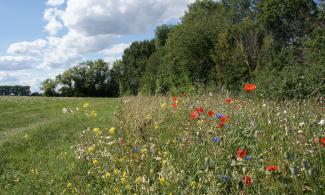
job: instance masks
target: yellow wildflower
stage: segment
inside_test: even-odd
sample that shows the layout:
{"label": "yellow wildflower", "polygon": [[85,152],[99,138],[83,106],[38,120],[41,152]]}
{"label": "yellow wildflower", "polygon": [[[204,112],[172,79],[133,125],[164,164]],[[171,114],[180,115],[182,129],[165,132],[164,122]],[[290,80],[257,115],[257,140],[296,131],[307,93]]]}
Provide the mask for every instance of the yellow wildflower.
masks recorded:
{"label": "yellow wildflower", "polygon": [[122,177],[126,177],[127,175],[128,174],[124,171],[122,174]]}
{"label": "yellow wildflower", "polygon": [[141,184],[142,182],[142,177],[137,177],[135,180],[136,185],[137,184]]}
{"label": "yellow wildflower", "polygon": [[95,150],[96,149],[92,146],[91,146],[87,148],[88,153],[92,154]]}
{"label": "yellow wildflower", "polygon": [[87,102],[85,104],[84,102],[83,108],[88,108],[90,104]]}
{"label": "yellow wildflower", "polygon": [[117,175],[121,172],[117,169],[115,167],[113,171],[114,175]]}
{"label": "yellow wildflower", "polygon": [[97,113],[94,111],[93,110],[90,114],[90,117],[94,117],[93,118],[97,117]]}
{"label": "yellow wildflower", "polygon": [[35,169],[31,169],[30,172],[32,174],[38,175],[38,169],[36,167]]}
{"label": "yellow wildflower", "polygon": [[145,148],[142,148],[140,152],[143,154],[147,154],[148,152],[149,151]]}
{"label": "yellow wildflower", "polygon": [[152,117],[149,113],[146,117],[147,120],[152,120]]}
{"label": "yellow wildflower", "polygon": [[159,127],[159,123],[156,122],[154,126],[154,129],[158,129]]}
{"label": "yellow wildflower", "polygon": [[161,108],[164,109],[166,109],[167,105],[168,104],[164,103],[162,105],[161,103]]}
{"label": "yellow wildflower", "polygon": [[121,179],[120,179],[122,184],[125,184],[126,182],[126,178],[125,177],[121,177]]}
{"label": "yellow wildflower", "polygon": [[162,185],[166,184],[166,180],[162,175],[160,178],[159,176],[159,181],[161,185]]}
{"label": "yellow wildflower", "polygon": [[93,131],[94,132],[97,134],[100,134],[101,132],[100,128],[94,128]]}
{"label": "yellow wildflower", "polygon": [[94,160],[92,162],[94,166],[97,166],[99,163],[100,162],[96,159],[92,159]]}
{"label": "yellow wildflower", "polygon": [[111,134],[115,134],[116,132],[116,128],[113,127],[109,129],[109,133]]}
{"label": "yellow wildflower", "polygon": [[72,187],[72,183],[70,182],[67,183],[67,188],[71,188]]}
{"label": "yellow wildflower", "polygon": [[111,175],[107,170],[103,176],[103,178],[107,179],[111,177]]}

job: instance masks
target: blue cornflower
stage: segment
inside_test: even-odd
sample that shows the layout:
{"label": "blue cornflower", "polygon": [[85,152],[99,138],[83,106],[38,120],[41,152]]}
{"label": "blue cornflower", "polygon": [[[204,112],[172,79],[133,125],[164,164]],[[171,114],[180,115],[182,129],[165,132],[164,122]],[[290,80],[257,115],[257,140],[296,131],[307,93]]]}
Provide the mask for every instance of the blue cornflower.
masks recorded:
{"label": "blue cornflower", "polygon": [[228,181],[229,177],[225,175],[222,177],[222,179],[225,183],[226,182]]}
{"label": "blue cornflower", "polygon": [[212,140],[214,142],[220,142],[221,140],[221,138],[217,137],[213,137]]}
{"label": "blue cornflower", "polygon": [[218,112],[215,116],[215,117],[220,119],[221,118],[224,116],[223,114],[219,113]]}
{"label": "blue cornflower", "polygon": [[247,160],[251,160],[253,158],[249,155],[248,155],[244,158]]}
{"label": "blue cornflower", "polygon": [[133,147],[132,151],[135,153],[139,152],[140,148],[139,150],[139,147]]}

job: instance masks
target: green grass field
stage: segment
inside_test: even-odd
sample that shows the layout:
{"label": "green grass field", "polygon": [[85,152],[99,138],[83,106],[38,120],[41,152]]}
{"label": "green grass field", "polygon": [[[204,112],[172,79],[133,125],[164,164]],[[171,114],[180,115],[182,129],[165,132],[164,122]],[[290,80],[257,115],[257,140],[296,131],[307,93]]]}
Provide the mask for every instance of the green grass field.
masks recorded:
{"label": "green grass field", "polygon": [[322,194],[325,190],[325,141],[324,120],[325,116],[323,102],[315,100],[277,102],[250,98],[248,94],[231,99],[221,94],[215,96],[202,94],[195,96],[173,97],[127,97],[115,99],[47,98],[0,97],[0,194],[214,194]]}
{"label": "green grass field", "polygon": [[61,193],[69,182],[82,182],[87,172],[86,164],[76,160],[73,146],[80,142],[80,134],[83,128],[77,120],[71,115],[63,114],[63,107],[75,108],[80,107],[86,102],[90,103],[92,108],[101,116],[99,119],[102,124],[110,124],[113,111],[116,109],[116,99],[93,99],[71,98],[44,98],[10,97],[0,97],[0,194],[45,194],[51,192],[55,194]]}

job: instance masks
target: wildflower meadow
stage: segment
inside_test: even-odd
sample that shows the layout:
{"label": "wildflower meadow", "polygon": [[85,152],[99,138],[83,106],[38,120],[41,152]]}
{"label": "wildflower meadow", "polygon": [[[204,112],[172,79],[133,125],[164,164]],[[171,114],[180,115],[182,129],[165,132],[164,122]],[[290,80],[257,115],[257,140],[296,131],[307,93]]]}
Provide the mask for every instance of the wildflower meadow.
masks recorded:
{"label": "wildflower meadow", "polygon": [[[233,96],[222,93],[199,93],[195,95],[182,94],[178,96],[124,97],[116,99],[72,98],[22,98],[7,97],[1,98],[1,118],[1,127],[0,194],[6,194],[132,194],[304,194],[323,194],[325,185],[325,166],[324,102],[320,99],[312,99],[300,101],[275,101],[253,98],[252,95],[257,87],[253,83],[244,86],[242,95]],[[16,123],[11,122],[14,118],[18,119]]]}
{"label": "wildflower meadow", "polygon": [[[277,102],[250,98],[250,94],[256,89],[256,85],[250,84],[243,87],[247,94],[236,97],[230,97],[226,95],[202,94],[194,96],[183,95],[179,97],[127,97],[119,99],[119,105],[111,125],[107,126],[100,123],[87,127],[81,134],[82,140],[75,148],[75,154],[77,159],[88,164],[87,177],[91,178],[86,188],[69,188],[65,189],[77,193],[132,194],[283,194],[323,194],[325,190],[325,151],[324,118],[323,102],[314,100]],[[91,105],[85,104],[79,115],[86,115],[92,121],[101,116],[91,117]]]}

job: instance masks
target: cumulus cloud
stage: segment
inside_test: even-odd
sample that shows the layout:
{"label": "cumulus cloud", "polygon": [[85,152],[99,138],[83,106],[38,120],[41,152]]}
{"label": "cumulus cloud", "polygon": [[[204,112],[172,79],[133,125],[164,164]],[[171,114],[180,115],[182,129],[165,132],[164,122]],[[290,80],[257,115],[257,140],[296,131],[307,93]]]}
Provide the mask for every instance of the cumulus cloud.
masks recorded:
{"label": "cumulus cloud", "polygon": [[30,56],[0,56],[0,70],[12,71],[13,70],[20,70],[29,69],[36,65],[37,60],[34,58]]}
{"label": "cumulus cloud", "polygon": [[113,47],[101,51],[100,53],[104,55],[103,59],[111,65],[118,59],[120,59],[125,49],[129,47],[130,45],[130,43],[119,43],[121,44],[116,44],[112,46]]}
{"label": "cumulus cloud", "polygon": [[116,44],[111,47],[111,48],[106,49],[102,51],[101,52],[101,53],[107,56],[121,56],[119,55],[123,54],[124,50],[130,46],[130,43],[119,43],[121,44]]}
{"label": "cumulus cloud", "polygon": [[7,51],[9,54],[16,55],[41,55],[42,51],[46,46],[48,42],[42,39],[39,39],[32,42],[22,42],[14,43],[10,45]]}
{"label": "cumulus cloud", "polygon": [[66,1],[64,0],[48,0],[46,4],[49,6],[57,6],[61,5]]}
{"label": "cumulus cloud", "polygon": [[4,72],[0,72],[0,85],[10,84],[18,82],[19,80],[17,76]]}
{"label": "cumulus cloud", "polygon": [[[86,54],[99,52],[104,55],[103,58],[111,63],[120,57],[124,49],[129,45],[123,44],[119,44],[111,46],[119,37],[128,35],[144,33],[151,27],[170,19],[174,19],[180,17],[187,8],[188,4],[195,0],[173,1],[175,0],[144,0],[140,1],[134,0],[116,0],[112,1],[104,0],[67,0],[66,8],[51,7],[47,8],[44,13],[44,19],[48,22],[44,29],[49,32],[48,43],[48,47],[44,55],[44,61],[40,67],[61,68],[79,60]],[[62,28],[66,28],[69,32],[61,37],[55,36]],[[56,5],[55,3],[48,1],[48,5]],[[61,2],[57,4],[61,5]]]}
{"label": "cumulus cloud", "polygon": [[50,35],[54,35],[58,33],[63,27],[63,25],[61,21],[60,20],[61,17],[64,12],[63,11],[56,8],[48,8],[44,11],[43,18],[46,22],[47,20],[47,24],[44,28]]}
{"label": "cumulus cloud", "polygon": [[62,17],[65,25],[70,29],[74,29],[87,35],[110,34],[125,35],[143,33],[147,31],[149,27],[168,20],[177,18],[184,14],[188,4],[195,0],[184,0],[180,1],[170,0],[116,0],[112,1],[102,0],[68,0],[66,8]]}
{"label": "cumulus cloud", "polygon": [[[196,0],[99,0],[48,0],[43,14],[43,18],[46,23],[44,30],[49,33],[49,37],[29,42],[27,41],[18,43],[14,43],[10,45],[7,51],[8,55],[0,56],[0,71],[6,71],[14,74],[2,74],[0,84],[5,80],[20,83],[24,83],[39,86],[40,81],[54,74],[57,69],[61,71],[74,65],[85,59],[85,57],[90,55],[99,56],[111,64],[122,56],[124,49],[128,47],[129,43],[124,43],[116,44],[123,38],[130,40],[127,36],[132,35],[140,35],[146,33],[157,25],[172,20],[177,19],[184,14],[188,4]],[[29,77],[28,81],[17,79],[22,77]],[[63,35],[59,34],[64,29],[67,33]],[[27,68],[29,72],[27,76]]]}
{"label": "cumulus cloud", "polygon": [[62,37],[48,37],[48,46],[45,52],[44,57],[44,63],[39,67],[46,67],[59,68],[68,67],[72,64],[76,63],[82,59],[84,55],[97,52],[102,50],[108,47],[115,36],[107,35],[85,36],[75,31],[71,31]]}

